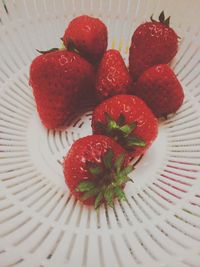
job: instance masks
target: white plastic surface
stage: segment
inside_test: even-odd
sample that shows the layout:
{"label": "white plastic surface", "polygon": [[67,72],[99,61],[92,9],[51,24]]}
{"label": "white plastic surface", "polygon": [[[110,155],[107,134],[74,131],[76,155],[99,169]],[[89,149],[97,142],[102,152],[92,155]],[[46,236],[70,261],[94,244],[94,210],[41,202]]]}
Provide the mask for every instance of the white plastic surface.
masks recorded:
{"label": "white plastic surface", "polygon": [[[188,1],[126,0],[75,0],[71,1],[63,0],[8,0],[5,7],[0,0],[0,168],[0,267],[108,267],[176,267],[200,267],[200,22],[200,1],[196,0]],[[65,132],[47,131],[41,124],[37,114],[31,88],[28,84],[29,67],[32,60],[37,54],[35,49],[46,49],[60,45],[59,40],[68,22],[76,15],[87,14],[99,17],[107,24],[109,32],[109,47],[114,47],[120,50],[126,59],[131,36],[136,26],[150,17],[153,12],[155,17],[164,9],[167,15],[172,15],[172,24],[181,38],[178,54],[171,65],[185,89],[185,102],[176,115],[161,123],[157,140],[152,147],[136,165],[136,169],[131,175],[136,183],[126,185],[127,202],[116,202],[114,209],[102,207],[98,215],[93,209],[80,205],[70,194],[65,184],[62,169],[63,158],[74,140],[91,133],[91,111],[86,112],[74,120]]]}

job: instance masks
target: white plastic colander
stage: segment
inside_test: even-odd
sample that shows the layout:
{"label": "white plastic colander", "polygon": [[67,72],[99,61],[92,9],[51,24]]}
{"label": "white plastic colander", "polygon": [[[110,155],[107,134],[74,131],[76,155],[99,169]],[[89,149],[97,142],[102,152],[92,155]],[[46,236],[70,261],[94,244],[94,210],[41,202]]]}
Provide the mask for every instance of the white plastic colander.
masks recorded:
{"label": "white plastic colander", "polygon": [[[162,1],[152,0],[13,0],[0,1],[0,267],[132,267],[200,267],[200,0]],[[149,19],[152,13],[156,19],[162,10],[172,17],[172,25],[181,38],[178,53],[172,63],[172,67],[180,80],[185,91],[185,102],[176,115],[160,124],[158,138],[150,149],[136,165],[136,169],[131,175],[135,183],[126,185],[127,202],[116,202],[113,209],[102,206],[98,214],[93,209],[81,205],[71,196],[65,183],[62,168],[63,157],[76,139],[91,134],[91,110],[77,117],[65,131],[48,131],[42,126],[37,113],[31,89],[28,84],[30,63],[37,54],[36,49],[44,50],[53,47],[60,46],[60,39],[68,22],[77,15],[86,14],[101,18],[107,25],[109,32],[109,46],[120,50],[127,61],[128,49],[133,31],[142,22]]]}

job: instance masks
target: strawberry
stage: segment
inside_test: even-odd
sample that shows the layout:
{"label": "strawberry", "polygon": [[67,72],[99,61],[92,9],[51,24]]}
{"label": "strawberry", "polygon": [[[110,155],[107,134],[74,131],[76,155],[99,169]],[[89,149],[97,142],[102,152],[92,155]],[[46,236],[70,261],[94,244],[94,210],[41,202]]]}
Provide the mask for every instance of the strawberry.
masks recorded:
{"label": "strawberry", "polygon": [[170,62],[177,53],[178,45],[178,37],[174,30],[171,28],[169,26],[170,17],[165,20],[164,12],[162,12],[159,17],[159,22],[155,21],[151,16],[151,22],[147,22],[139,26],[134,33],[132,37],[132,40],[129,52],[129,70],[132,78],[135,82],[141,74],[147,69],[152,66],[158,64],[166,64]]}
{"label": "strawberry", "polygon": [[119,51],[113,49],[106,51],[98,68],[96,82],[96,89],[98,97],[101,100],[108,98],[114,95],[120,94],[124,94],[128,93],[129,90],[132,82],[127,68],[121,55]]}
{"label": "strawberry", "polygon": [[131,179],[127,175],[133,170],[133,166],[127,166],[128,162],[124,149],[112,139],[106,136],[98,135],[91,135],[79,139],[74,142],[64,160],[64,173],[66,184],[73,195],[84,204],[93,205],[97,209],[103,201],[112,207],[114,198],[117,198],[121,200],[125,199],[125,194],[123,190],[125,183]]}
{"label": "strawberry", "polygon": [[135,157],[143,154],[150,146],[156,137],[158,130],[158,125],[157,120],[151,111],[141,99],[135,96],[127,95],[117,95],[104,101],[94,110],[92,118],[92,128],[94,134],[103,134],[107,135],[111,137],[115,140],[123,147],[124,147],[131,157]]}
{"label": "strawberry", "polygon": [[76,111],[78,107],[86,102],[86,95],[93,93],[94,75],[93,67],[84,59],[75,53],[64,50],[65,51],[53,51],[39,56],[33,60],[30,69],[30,80],[29,82],[33,89],[33,93],[35,98],[38,112],[42,122],[49,129],[62,128],[65,124],[70,115]]}
{"label": "strawberry", "polygon": [[82,15],[73,19],[69,24],[65,31],[63,38],[64,45],[67,47],[72,47],[80,52],[81,55],[91,62],[94,63],[98,63],[106,50],[107,46],[107,29],[104,23],[100,20],[96,18],[84,15]]}
{"label": "strawberry", "polygon": [[141,97],[152,110],[157,117],[167,116],[168,114],[176,112],[182,104],[184,97],[184,93],[181,85],[174,73],[167,64],[160,64],[162,65],[157,65],[150,68],[143,73],[137,81],[134,93],[138,96]]}

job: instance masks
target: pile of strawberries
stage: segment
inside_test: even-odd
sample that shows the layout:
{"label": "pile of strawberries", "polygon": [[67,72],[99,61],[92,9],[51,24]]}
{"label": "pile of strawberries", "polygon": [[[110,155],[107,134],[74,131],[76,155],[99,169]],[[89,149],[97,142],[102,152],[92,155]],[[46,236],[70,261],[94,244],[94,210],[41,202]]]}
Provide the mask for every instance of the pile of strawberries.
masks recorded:
{"label": "pile of strawberries", "polygon": [[168,65],[178,51],[178,36],[169,25],[169,18],[165,19],[164,12],[159,15],[159,21],[155,21],[152,17],[150,22],[143,23],[136,29],[133,35],[129,52],[129,68],[127,68],[119,51],[112,49],[106,51],[108,35],[106,25],[98,19],[84,15],[77,17],[71,21],[66,29],[62,39],[64,49],[54,48],[48,51],[39,51],[43,54],[33,60],[30,70],[30,85],[32,86],[38,112],[41,120],[45,127],[49,129],[61,129],[65,128],[70,117],[86,105],[95,106],[92,118],[92,125],[93,135],[87,136],[76,141],[72,146],[65,158],[63,166],[66,183],[72,194],[84,204],[93,204],[96,209],[104,202],[112,207],[115,198],[121,200],[126,199],[123,189],[130,179],[128,175],[133,169],[129,162],[132,158],[143,155],[155,139],[158,132],[158,118],[176,112],[183,102],[184,95],[183,90],[176,76]]}

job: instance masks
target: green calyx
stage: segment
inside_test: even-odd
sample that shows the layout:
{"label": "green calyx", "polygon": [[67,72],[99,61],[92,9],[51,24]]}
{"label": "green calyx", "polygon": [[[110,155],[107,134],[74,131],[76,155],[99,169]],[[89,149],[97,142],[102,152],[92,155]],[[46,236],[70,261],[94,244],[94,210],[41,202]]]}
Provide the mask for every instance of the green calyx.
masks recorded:
{"label": "green calyx", "polygon": [[68,38],[67,43],[65,46],[65,48],[69,51],[74,52],[78,54],[80,54],[80,53],[76,47],[75,43],[74,42],[71,38]]}
{"label": "green calyx", "polygon": [[[159,16],[159,21],[161,23],[167,26],[168,28],[170,25],[170,16],[167,18],[165,18],[165,16],[164,11],[162,11]],[[157,21],[153,19],[153,14],[150,18],[152,22],[158,22],[158,21]]]}
{"label": "green calyx", "polygon": [[135,146],[136,148],[137,146],[141,147],[145,147],[146,144],[144,140],[138,137],[133,135],[133,131],[137,128],[137,123],[135,122],[128,124],[125,123],[125,118],[123,114],[120,114],[120,115],[116,122],[108,113],[105,113],[105,124],[102,124],[104,123],[98,121],[96,125],[97,130],[102,134],[107,135],[111,137],[119,143],[127,150],[133,150]]}
{"label": "green calyx", "polygon": [[58,51],[60,49],[56,48],[51,48],[51,49],[43,51],[44,50],[40,50],[36,49],[37,52],[41,54],[46,54],[52,52]]}
{"label": "green calyx", "polygon": [[63,38],[60,38],[62,42],[61,45],[61,47],[59,48],[52,48],[48,50],[39,50],[37,49],[35,50],[41,54],[45,54],[57,51],[63,51],[65,50],[74,52],[78,54],[80,54],[78,50],[76,48],[74,43],[72,39],[68,38],[67,44],[65,45],[63,41]]}
{"label": "green calyx", "polygon": [[101,163],[87,162],[87,166],[88,172],[92,175],[93,179],[83,181],[79,183],[75,191],[83,193],[82,200],[86,200],[92,197],[95,197],[94,208],[97,210],[102,203],[103,202],[107,203],[110,207],[113,207],[113,202],[114,198],[118,198],[120,200],[126,200],[125,194],[123,190],[123,186],[129,181],[131,181],[128,174],[133,171],[134,167],[132,165],[124,167],[125,153],[123,153],[114,160],[114,152],[110,149],[103,155]]}

